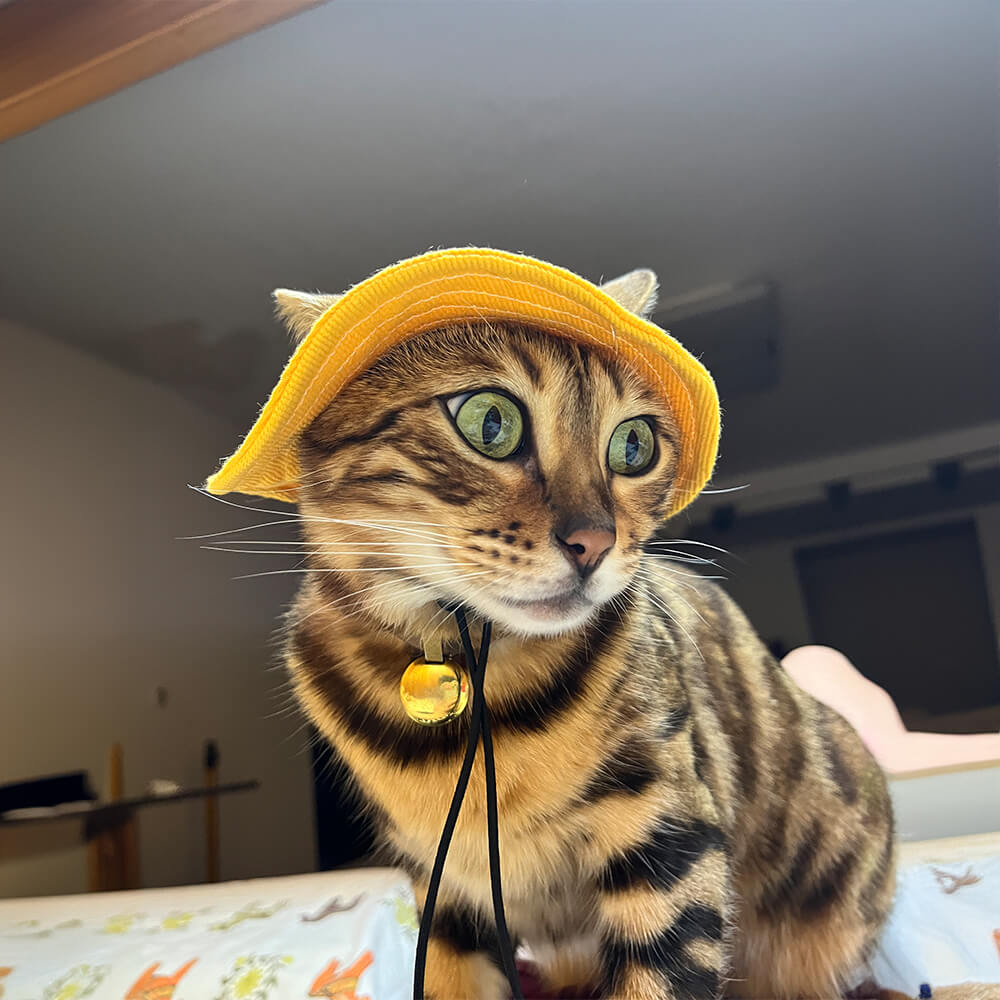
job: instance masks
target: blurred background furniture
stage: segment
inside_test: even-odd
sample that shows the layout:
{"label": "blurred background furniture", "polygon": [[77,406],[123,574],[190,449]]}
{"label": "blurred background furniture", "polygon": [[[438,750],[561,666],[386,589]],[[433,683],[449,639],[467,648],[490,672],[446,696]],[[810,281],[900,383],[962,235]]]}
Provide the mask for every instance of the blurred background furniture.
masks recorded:
{"label": "blurred background furniture", "polygon": [[[77,775],[18,785],[38,784],[47,789],[66,790],[73,798],[61,802],[0,811],[0,836],[13,830],[44,824],[64,823],[68,820],[76,821],[77,835],[88,845],[88,890],[92,892],[140,889],[141,883],[138,812],[146,808],[202,798],[205,803],[205,882],[218,882],[220,866],[218,800],[220,796],[258,789],[259,781],[250,780],[220,784],[218,780],[219,753],[215,741],[206,741],[204,752],[204,786],[129,797],[124,796],[124,754],[120,744],[113,744],[108,754],[107,797],[100,802],[89,789],[89,782]],[[19,801],[26,801],[22,791]],[[12,852],[4,851],[5,859]]]}

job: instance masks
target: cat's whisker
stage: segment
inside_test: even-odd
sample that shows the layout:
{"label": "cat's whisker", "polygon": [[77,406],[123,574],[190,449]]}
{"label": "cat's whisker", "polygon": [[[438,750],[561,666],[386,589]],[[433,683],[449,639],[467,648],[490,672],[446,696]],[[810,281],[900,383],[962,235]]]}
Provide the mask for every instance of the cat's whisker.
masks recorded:
{"label": "cat's whisker", "polygon": [[[227,541],[220,544],[242,546],[269,545],[297,546],[315,551],[327,550],[336,552],[336,547],[342,545],[370,548],[380,548],[390,546],[402,546],[408,548],[440,548],[444,547],[461,548],[461,546],[453,544],[445,546],[440,543],[428,542],[411,542],[403,540],[375,541],[370,542],[349,540],[341,541],[325,541],[321,542],[297,540],[269,539],[254,539],[252,540],[235,540]],[[233,551],[254,551],[250,548],[245,549],[241,548]]]}
{"label": "cat's whisker", "polygon": [[382,518],[382,522],[389,524],[406,524],[435,527],[450,528],[450,526],[442,522],[434,522],[418,521],[406,519],[390,518]]}
{"label": "cat's whisker", "polygon": [[713,488],[706,486],[702,486],[699,481],[691,479],[677,478],[672,482],[675,487],[689,488],[692,487],[698,488],[700,495],[719,495],[737,492],[750,488],[752,484],[748,483],[726,488]]}
{"label": "cat's whisker", "polygon": [[714,560],[699,559],[693,558],[685,558],[670,552],[647,552],[646,555],[664,562],[691,566],[697,569],[701,567],[712,568],[719,570],[724,568],[721,564]]}
{"label": "cat's whisker", "polygon": [[[367,587],[359,589],[336,600],[322,604],[309,613],[294,620],[296,626],[300,625],[316,614],[331,611],[344,602],[354,599],[360,599],[361,595],[395,584],[401,584],[416,581],[427,581],[427,583],[419,583],[414,585],[418,587],[436,583],[438,575],[448,577],[444,570],[437,573],[425,575],[417,574],[396,580],[388,580],[380,581]],[[357,605],[364,602],[356,600]]]}
{"label": "cat's whisker", "polygon": [[751,484],[750,483],[732,487],[716,489],[701,489],[701,495],[718,495],[738,492],[750,488]]}
{"label": "cat's whisker", "polygon": [[339,524],[371,529],[417,537],[421,537],[436,540],[447,536],[440,532],[420,531],[415,529],[395,527],[391,525],[372,521],[332,518],[325,518],[309,516],[306,520],[320,521],[326,523]]}
{"label": "cat's whisker", "polygon": [[[507,580],[513,575],[504,567],[492,567],[482,572],[462,577],[463,581],[477,576],[488,575],[492,577],[487,583],[495,583]],[[470,622],[485,620],[484,616],[477,610],[474,603],[467,608]],[[441,610],[432,620],[430,627],[435,627],[451,613],[451,609],[446,607]]]}
{"label": "cat's whisker", "polygon": [[[447,568],[441,569],[428,573],[419,573],[397,579],[384,580],[352,592],[334,601],[325,603],[303,617],[295,619],[295,623],[299,624],[319,612],[331,610],[344,602],[379,589],[397,584],[412,583],[417,580],[414,588],[431,589],[436,585],[454,575],[456,567],[448,564]],[[493,570],[486,570],[475,573],[464,575],[461,579],[468,579],[489,574]]]}
{"label": "cat's whisker", "polygon": [[[636,575],[645,580],[655,587],[660,581],[655,573],[644,567],[643,567],[636,571]],[[675,585],[682,587],[690,591],[696,595],[700,595],[698,589],[693,585],[677,581]]]}
{"label": "cat's whisker", "polygon": [[303,515],[295,511],[286,513],[275,509],[255,507],[238,503],[210,493],[203,488],[192,485],[188,487],[202,495],[228,506],[249,511],[287,517],[290,521],[341,524],[418,536],[422,536],[433,539],[441,537],[441,533],[402,528],[376,522],[359,520],[324,517],[319,515]]}
{"label": "cat's whisker", "polygon": [[352,568],[348,569],[336,568],[291,568],[272,570],[238,576],[232,579],[237,580],[243,580],[266,576],[292,574],[299,574],[358,573],[368,573],[402,571],[407,571],[417,569],[446,568],[454,568],[452,563],[437,563],[423,566],[417,564],[411,565]]}
{"label": "cat's whisker", "polygon": [[721,575],[706,575],[698,573],[691,573],[671,568],[670,564],[675,561],[668,557],[646,552],[646,557],[656,561],[662,568],[665,571],[676,577],[685,577],[698,580],[724,580],[729,579],[725,576]]}
{"label": "cat's whisker", "polygon": [[317,481],[318,477],[328,475],[328,470],[321,467],[310,473],[304,474],[300,471],[295,484],[285,487],[275,487],[275,489],[283,489],[291,490],[303,485],[307,485]]}
{"label": "cat's whisker", "polygon": [[[498,569],[486,569],[462,577],[461,582],[486,576],[491,579],[485,582],[494,582],[500,575]],[[452,612],[452,608],[447,606],[439,609],[435,614],[428,627],[432,629],[436,628],[444,622]],[[473,621],[480,617],[474,607],[470,609],[471,619]]]}
{"label": "cat's whisker", "polygon": [[715,561],[707,556],[703,556],[688,552],[679,549],[669,548],[653,543],[647,543],[644,550],[665,554],[669,554],[692,562],[703,563],[712,563]]}
{"label": "cat's whisker", "polygon": [[694,614],[707,628],[711,629],[711,625],[698,610],[687,600],[681,594],[675,594],[674,597]]}
{"label": "cat's whisker", "polygon": [[[650,567],[640,564],[634,571],[635,575],[658,584],[658,578],[656,574]],[[699,591],[695,585],[678,580],[676,585],[689,590],[697,594]],[[697,577],[700,579],[707,579],[703,577]],[[683,576],[688,574],[679,574]]]}
{"label": "cat's whisker", "polygon": [[[326,547],[307,549],[256,549],[232,548],[223,546],[203,545],[201,549],[209,551],[232,553],[244,555],[281,555],[302,557],[308,555],[324,555],[409,558],[436,558],[436,553],[426,553],[370,550],[347,550],[331,547]],[[444,546],[430,545],[429,548],[461,548],[455,545]]]}
{"label": "cat's whisker", "polygon": [[177,539],[182,541],[193,540],[201,540],[250,531],[260,528],[278,526],[284,526],[292,523],[284,519],[284,521],[274,521],[258,523],[230,529],[198,535],[190,536],[181,536]]}
{"label": "cat's whisker", "polygon": [[709,548],[728,556],[739,559],[740,557],[725,548],[698,540],[681,538],[671,538],[669,539],[656,539],[655,544],[691,545]]}
{"label": "cat's whisker", "polygon": [[707,565],[719,567],[720,563],[715,560],[704,557],[688,554],[678,550],[673,549],[653,550],[651,546],[650,548],[646,550],[647,554],[656,556],[680,563],[686,563],[694,565]]}
{"label": "cat's whisker", "polygon": [[[447,581],[449,574],[444,574],[443,578],[426,578],[406,589],[411,593],[415,590],[425,592],[432,595],[440,584]],[[346,606],[348,610],[341,608],[337,613],[342,617],[346,618],[353,617],[365,610],[366,601],[359,599],[355,603]],[[387,588],[397,584],[402,584],[404,580],[390,580],[381,582],[378,587]],[[492,573],[492,570],[485,570],[475,574],[470,574],[462,579],[466,580]],[[378,599],[381,605],[390,607],[394,604],[388,597],[380,596]],[[397,605],[404,595],[400,595],[395,604]],[[443,609],[448,614],[448,609]],[[367,588],[372,590],[376,588]]]}
{"label": "cat's whisker", "polygon": [[607,603],[622,615],[626,614],[631,608],[630,600],[634,603],[635,595],[628,591],[624,591],[610,598]]}
{"label": "cat's whisker", "polygon": [[205,488],[189,484],[189,488],[205,497],[224,505],[248,511],[286,517],[293,519],[299,519],[301,515],[296,511],[291,511],[287,512],[268,508],[255,507],[250,505],[240,504],[219,495],[211,493]]}
{"label": "cat's whisker", "polygon": [[427,627],[429,631],[433,633],[438,627],[440,627],[451,613],[451,607],[445,607],[439,609],[437,613],[435,613]]}
{"label": "cat's whisker", "polygon": [[658,597],[647,588],[646,595],[650,602],[667,616],[672,623],[678,627],[690,643],[702,661],[707,665],[707,661],[704,656],[697,643],[676,615],[660,601]]}
{"label": "cat's whisker", "polygon": [[336,600],[319,605],[307,614],[298,616],[294,620],[294,625],[298,626],[307,621],[315,615],[331,611],[344,601],[357,597],[362,594],[384,587],[393,582],[402,582],[416,580],[420,578],[419,576],[403,577],[400,581],[384,580],[346,595]]}
{"label": "cat's whisker", "polygon": [[323,517],[318,515],[305,515],[300,519],[304,522],[308,522],[324,524],[335,524],[364,529],[374,530],[393,534],[438,540],[444,538],[450,540],[449,536],[443,533],[399,527],[374,521],[366,520]]}
{"label": "cat's whisker", "polygon": [[[485,575],[491,576],[491,580],[486,582],[494,583],[499,580],[508,578],[510,574],[505,572],[503,567],[493,567],[477,573],[467,575],[462,578],[462,581]],[[432,620],[432,627],[436,627],[442,621],[451,613],[451,609],[445,606]],[[474,606],[470,609],[472,621],[483,619]]]}

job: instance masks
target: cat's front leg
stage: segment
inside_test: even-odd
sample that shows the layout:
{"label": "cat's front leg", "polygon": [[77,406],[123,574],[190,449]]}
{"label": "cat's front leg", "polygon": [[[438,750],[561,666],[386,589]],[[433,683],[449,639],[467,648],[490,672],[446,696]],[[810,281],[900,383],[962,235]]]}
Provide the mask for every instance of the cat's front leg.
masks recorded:
{"label": "cat's front leg", "polygon": [[[497,962],[498,948],[496,930],[492,918],[480,913],[468,903],[442,889],[435,907],[429,942],[425,975],[425,1000],[504,1000],[510,992],[506,979]],[[414,881],[418,905],[422,913],[426,889],[425,879],[419,878]]]}
{"label": "cat's front leg", "polygon": [[722,996],[727,965],[727,917],[730,888],[730,867],[723,833],[713,822],[663,815],[630,844],[610,856],[597,880],[603,986],[602,996],[624,1000],[717,1000]]}

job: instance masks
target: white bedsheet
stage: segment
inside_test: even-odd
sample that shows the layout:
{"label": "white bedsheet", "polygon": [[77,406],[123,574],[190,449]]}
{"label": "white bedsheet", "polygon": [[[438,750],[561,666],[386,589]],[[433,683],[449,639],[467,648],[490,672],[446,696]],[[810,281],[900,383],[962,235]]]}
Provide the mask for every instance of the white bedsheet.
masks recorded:
{"label": "white bedsheet", "polygon": [[410,995],[417,920],[412,890],[405,875],[385,868],[157,890],[0,901],[0,995],[5,1000],[274,1000],[321,997],[337,1000],[404,1000]]}
{"label": "white bedsheet", "polygon": [[[0,901],[0,996],[5,1000],[283,1000],[323,997],[333,1000],[406,1000],[410,995],[417,920],[412,891],[404,874],[383,868],[363,870],[160,890]],[[968,838],[904,848],[896,904],[871,968],[878,984],[915,997],[922,982],[937,987],[967,982],[1000,983],[1000,853],[987,853],[1000,839]]]}
{"label": "white bedsheet", "polygon": [[948,860],[900,867],[895,905],[872,964],[873,979],[882,987],[894,989],[910,996],[917,996],[921,984],[928,983],[933,988],[962,983],[1000,983],[1000,856],[980,856],[971,851],[965,859],[953,848],[947,852]]}

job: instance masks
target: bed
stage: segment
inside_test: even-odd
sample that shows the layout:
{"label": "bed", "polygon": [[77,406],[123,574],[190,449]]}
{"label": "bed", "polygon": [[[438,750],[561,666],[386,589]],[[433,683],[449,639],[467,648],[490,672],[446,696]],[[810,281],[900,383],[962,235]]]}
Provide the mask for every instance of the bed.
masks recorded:
{"label": "bed", "polygon": [[[7,1000],[275,1000],[322,997],[332,1000],[402,1000],[409,997],[418,920],[412,890],[404,874],[388,869],[361,870],[178,888],[0,901],[0,997]],[[899,884],[895,908],[868,973],[879,988],[855,995],[891,1000],[917,997],[925,984],[937,1000],[1000,1000],[1000,761],[994,737],[943,737],[905,732],[884,692],[875,690],[835,651],[814,647],[791,654],[784,663],[797,682],[850,720],[889,774],[901,841]]]}
{"label": "bed", "polygon": [[942,987],[950,987],[955,998],[1000,998],[1000,832],[901,844],[899,856],[899,873],[895,906],[872,964],[872,978],[881,986],[894,989],[906,996],[918,995],[920,984],[928,983],[938,998]]}
{"label": "bed", "polygon": [[0,995],[6,1000],[272,1000],[319,997],[331,1000],[401,1000],[411,994],[410,980],[417,929],[417,914],[410,885],[404,874],[386,869],[361,870],[186,887],[0,901]]}
{"label": "bed", "polygon": [[[387,869],[362,870],[177,888],[0,901],[0,995],[6,1000],[277,1000],[319,997],[341,1000],[402,1000],[410,996],[417,916],[410,884],[402,873]],[[903,844],[897,905],[870,970],[875,983],[897,992],[883,996],[917,997],[922,983],[930,984],[936,996],[964,1000],[1000,998],[1000,858],[1000,833]]]}

